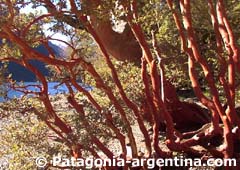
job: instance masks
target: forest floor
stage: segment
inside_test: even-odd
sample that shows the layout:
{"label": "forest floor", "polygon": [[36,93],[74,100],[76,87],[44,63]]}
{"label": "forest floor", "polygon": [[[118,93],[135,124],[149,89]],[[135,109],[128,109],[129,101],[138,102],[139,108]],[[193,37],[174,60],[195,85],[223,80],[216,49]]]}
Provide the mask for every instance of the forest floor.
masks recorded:
{"label": "forest floor", "polygon": [[[72,112],[71,108],[68,103],[66,99],[63,95],[57,95],[59,96],[50,97],[53,102],[54,109],[58,112]],[[139,152],[145,153],[145,145],[144,138],[135,120],[132,123],[132,128]],[[121,149],[119,142],[116,140],[112,140],[107,142],[108,148],[117,156],[121,154]],[[165,151],[169,151],[165,143],[166,136],[164,132],[159,132],[160,148]],[[214,167],[194,167],[188,168],[190,167],[185,167],[181,168],[179,167],[175,170],[214,170]],[[7,115],[7,111],[4,111],[4,107],[6,107],[6,104],[2,103],[0,103],[0,109],[1,113],[3,113]],[[183,100],[194,102],[200,105],[195,98],[186,98]],[[1,122],[0,125],[0,132],[9,122]],[[10,109],[8,113],[8,114],[12,114],[11,109],[16,109],[16,107]],[[146,123],[147,127],[147,129],[152,129],[151,128],[151,126]],[[174,153],[175,156],[179,156],[182,154],[180,153]],[[196,146],[194,146],[199,148],[197,149],[204,149],[200,146]],[[152,135],[152,134],[151,130],[149,130],[149,134]],[[170,168],[170,170],[174,170],[172,169]],[[22,107],[24,106],[19,106]]]}

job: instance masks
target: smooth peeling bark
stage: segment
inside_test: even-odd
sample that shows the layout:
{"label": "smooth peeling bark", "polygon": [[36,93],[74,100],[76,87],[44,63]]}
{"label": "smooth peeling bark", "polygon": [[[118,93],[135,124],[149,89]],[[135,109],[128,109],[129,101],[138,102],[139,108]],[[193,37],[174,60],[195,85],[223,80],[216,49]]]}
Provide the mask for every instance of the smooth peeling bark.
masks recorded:
{"label": "smooth peeling bark", "polygon": [[224,6],[222,1],[218,1],[216,5],[216,13],[214,13],[213,6],[212,2],[210,0],[209,5],[210,3],[213,13],[212,11],[213,18],[218,25],[216,26],[215,30],[219,29],[218,30],[221,36],[226,49],[228,53],[228,84],[224,86],[226,92],[227,90],[226,96],[227,94],[227,101],[228,107],[226,111],[228,118],[231,123],[239,126],[240,124],[240,120],[236,113],[235,106],[235,78],[235,68],[236,66],[239,71],[238,64],[239,62],[237,58],[239,58],[239,49],[236,45],[235,39],[230,25],[226,16],[226,14]]}
{"label": "smooth peeling bark", "polygon": [[172,11],[176,25],[178,29],[180,36],[182,44],[182,50],[188,53],[190,62],[189,61],[190,66],[190,70],[189,71],[190,77],[194,91],[196,95],[202,103],[210,109],[213,114],[213,118],[212,120],[215,134],[216,133],[218,133],[219,129],[219,119],[218,112],[214,105],[212,101],[210,100],[205,96],[203,94],[198,82],[196,74],[194,68],[191,63],[193,63],[193,56],[194,58],[192,51],[188,48],[186,43],[187,41],[185,37],[184,29],[181,24],[179,17],[175,10],[173,9],[173,5],[171,0],[169,0],[168,3],[169,7]]}
{"label": "smooth peeling bark", "polygon": [[76,82],[76,78],[71,78],[71,80],[70,80],[72,84],[78,91],[82,93],[86,96],[87,96],[89,100],[93,105],[99,112],[99,113],[104,115],[106,119],[106,123],[109,128],[116,134],[116,136],[120,143],[122,148],[123,152],[126,153],[126,148],[125,137],[121,132],[113,123],[112,115],[109,111],[109,113],[104,112],[100,105],[97,102],[88,91],[83,88]]}
{"label": "smooth peeling bark", "polygon": [[[87,14],[90,18],[90,20],[91,24],[99,37],[101,39],[102,43],[109,54],[118,60],[123,61],[128,61],[138,64],[136,65],[140,65],[141,62],[142,52],[140,47],[136,40],[136,39],[127,23],[126,24],[121,33],[114,30],[113,29],[113,23],[112,25],[110,10],[103,7],[101,12],[97,12],[99,7],[103,6],[103,2],[100,1],[102,0],[84,0],[82,1],[83,7],[87,5],[87,11],[92,11]],[[101,15],[104,13],[105,17],[103,18],[102,18],[97,15]]]}
{"label": "smooth peeling bark", "polygon": [[212,121],[214,129],[214,130],[218,131],[219,129],[219,116],[217,110],[212,101],[205,96],[202,91],[200,87],[199,83],[197,79],[197,76],[194,65],[194,61],[193,58],[189,57],[188,61],[189,71],[189,75],[192,85],[193,88],[196,95],[201,102],[203,104],[209,108],[209,109],[212,113]]}
{"label": "smooth peeling bark", "polygon": [[[132,12],[131,13],[129,12],[127,16],[128,21],[131,28],[143,51],[143,55],[148,63],[151,67],[152,72],[151,81],[152,79],[153,93],[153,100],[157,101],[156,105],[159,107],[162,106],[163,102],[161,101],[159,88],[160,86],[159,82],[157,81],[159,78],[157,73],[156,70],[155,64],[153,60],[153,56],[152,55],[149,47],[146,41],[143,33],[141,28],[139,24],[135,22],[133,22],[134,19],[138,19],[134,17],[136,17],[137,16],[136,11],[132,11],[130,10],[131,8],[134,9],[135,1],[133,1],[132,6],[133,7],[127,6],[124,7]],[[166,110],[162,113],[164,113],[164,117],[167,122],[167,126],[169,137],[171,138],[171,142],[173,140],[174,132],[173,123],[171,117],[168,112],[167,113]],[[156,116],[153,118],[158,120],[156,121],[160,123],[159,119],[157,117],[159,116]],[[156,129],[156,126],[159,128],[159,125],[156,125],[155,126]]]}
{"label": "smooth peeling bark", "polygon": [[[54,110],[49,98],[48,93],[48,86],[46,78],[44,77],[40,71],[26,61],[27,60],[23,58],[23,63],[26,68],[32,71],[41,82],[43,87],[43,88],[42,92],[39,93],[39,97],[40,99],[43,103],[45,107],[48,112],[48,114],[49,118],[54,120],[54,125],[56,125],[61,131],[67,135],[71,133],[72,133],[72,131],[71,127],[66,124],[63,120],[61,120]],[[25,53],[27,56],[27,52],[26,51],[22,52]]]}
{"label": "smooth peeling bark", "polygon": [[[144,38],[143,32],[142,34],[141,32],[141,28],[137,28],[140,32],[139,36],[140,34],[142,38],[143,37]],[[95,21],[92,21],[90,20],[92,25],[95,25]],[[107,52],[108,52],[106,46],[105,47],[104,43],[102,43]],[[100,3],[100,1],[96,1],[93,3]],[[88,20],[84,20],[84,21],[81,22],[83,23],[87,21]],[[141,48],[139,48],[140,53],[141,52]],[[148,51],[148,56],[150,56],[149,52]],[[135,43],[138,44],[137,40]],[[104,34],[99,35],[102,36]],[[143,40],[142,43],[143,44],[144,44]],[[149,59],[152,57],[148,57]],[[175,99],[171,99],[169,100],[173,100]],[[99,38],[101,39],[103,37]],[[94,20],[94,16],[93,19]],[[146,48],[145,50],[147,50]],[[136,111],[135,113],[137,113]],[[105,20],[104,21],[105,23]],[[95,28],[94,29],[95,31]]]}
{"label": "smooth peeling bark", "polygon": [[[99,7],[103,5],[101,1],[97,0],[85,0],[81,2],[83,7],[87,7],[86,11],[86,15],[88,15],[96,33],[98,34],[101,40],[109,55],[110,55],[118,60],[123,61],[129,61],[139,66],[141,62],[142,53],[141,49],[132,32],[127,22],[122,32],[116,31],[113,28],[109,9],[102,8],[107,16],[103,19],[97,15],[102,15],[97,12]],[[59,21],[62,21],[70,25],[75,28],[79,29],[83,29],[88,31],[86,27],[84,26],[84,22],[79,21],[79,20],[74,18],[70,15],[65,14],[57,10],[53,3],[52,4],[49,0],[45,0],[43,3],[51,14]],[[75,11],[78,12],[78,10]]]}
{"label": "smooth peeling bark", "polygon": [[[235,37],[229,21],[227,18],[227,17],[224,4],[223,0],[218,0],[217,3],[217,7],[215,7],[220,9],[217,11],[221,13],[219,13],[223,18],[222,17],[223,21],[223,22],[225,26],[227,33],[228,31],[229,40],[229,44],[231,47],[233,54],[233,56],[232,57],[236,65],[240,64],[239,63],[240,52],[238,51],[240,50],[238,46],[237,45]],[[240,69],[239,67],[238,69]]]}
{"label": "smooth peeling bark", "polygon": [[[132,21],[137,19],[136,8],[136,1],[133,1],[132,8],[133,6],[133,16],[130,12],[129,24],[125,28],[123,33],[117,33],[113,31],[108,21],[101,23],[104,25],[98,25],[103,21],[93,16],[90,16],[90,27],[88,27],[88,31],[93,34],[99,45],[112,72],[112,76],[121,96],[127,107],[132,109],[136,116],[139,116],[138,120],[140,128],[146,136],[145,137],[149,137],[144,128],[140,113],[136,105],[129,100],[123,90],[119,81],[114,67],[109,58],[109,54],[116,52],[116,56],[120,56],[121,50],[118,49],[122,43],[117,37],[128,35],[126,32],[131,31],[130,39],[135,38],[134,44],[138,44],[138,49],[149,65],[151,69],[151,81],[148,81],[146,67],[146,62],[142,72],[143,72],[145,90],[145,94],[148,101],[147,105],[152,107],[150,113],[153,117],[155,115],[156,119],[154,123],[154,134],[153,141],[154,149],[160,153],[158,137],[159,124],[159,115],[163,116],[162,121],[167,120],[168,129],[172,128],[173,130],[170,135],[171,141],[168,140],[172,150],[184,151],[187,153],[196,151],[189,149],[189,145],[196,145],[198,141],[191,139],[185,143],[177,143],[171,142],[176,138],[172,124],[167,117],[173,118],[175,116],[170,112],[168,112],[169,103],[165,103],[165,98],[175,102],[182,106],[174,92],[166,80],[163,80],[160,84],[156,63],[153,63],[153,57],[146,41],[140,25]],[[177,26],[180,31],[183,50],[189,54],[189,74],[194,90],[198,97],[213,113],[213,123],[215,127],[219,126],[219,115],[220,115],[224,125],[224,144],[222,148],[225,158],[231,157],[233,149],[231,129],[234,120],[233,116],[234,112],[235,82],[234,83],[235,72],[238,62],[236,58],[238,51],[234,52],[234,44],[230,43],[233,39],[228,35],[232,34],[226,19],[226,16],[222,15],[222,23],[225,28],[226,35],[229,39],[227,44],[231,44],[229,49],[228,82],[224,78],[226,70],[220,73],[220,80],[224,88],[227,98],[229,107],[225,114],[220,102],[216,87],[214,87],[213,76],[207,65],[208,63],[203,60],[198,48],[190,22],[191,18],[184,18],[184,24],[189,24],[186,29],[181,28],[181,22],[175,12],[174,19],[178,21]],[[126,114],[108,86],[106,86],[92,65],[79,59],[68,62],[51,58],[44,59],[43,55],[28,50],[30,49],[26,42],[25,42],[14,34],[14,31],[6,30],[11,28],[6,26],[4,29],[8,33],[3,35],[0,31],[0,36],[4,36],[16,43],[23,50],[30,53],[25,59],[35,58],[52,65],[60,65],[66,68],[72,67],[79,64],[83,67],[93,76],[96,81],[97,87],[105,92],[118,110],[123,119],[127,120]],[[212,99],[208,99],[203,94],[198,81],[198,76],[195,71],[195,67],[194,63],[199,63],[202,67],[211,90]],[[49,113],[54,114],[55,111],[51,108],[51,102],[45,97],[47,90],[46,84],[44,87],[44,93],[41,93],[41,99],[46,102],[45,104],[48,109]],[[101,108],[91,96],[85,92],[83,92],[89,99],[91,103],[95,106],[97,110],[101,112]],[[190,11],[188,8],[190,1],[182,1],[186,14]],[[61,123],[66,123],[59,120],[55,120],[55,125],[62,126]],[[70,133],[67,128],[64,127],[60,133]],[[102,2],[99,0],[91,0],[87,2],[100,3]],[[114,44],[119,40],[120,44],[120,45],[109,47],[109,46]],[[111,120],[110,114],[105,113],[106,119]],[[84,19],[83,23],[89,22],[88,21],[85,16],[78,20]],[[173,8],[172,1],[168,0],[170,8]],[[123,148],[125,149],[124,138],[121,138]],[[105,38],[104,33],[107,37],[107,42],[100,40]],[[135,137],[130,132],[127,136]],[[131,24],[131,30],[126,28]],[[121,39],[127,40],[130,37],[126,37]],[[131,126],[127,123],[128,127],[131,131]],[[96,145],[99,141],[93,140]],[[164,86],[164,91],[159,88]],[[163,113],[158,111],[163,108]],[[204,135],[199,135],[204,140]],[[222,12],[222,6],[218,11]],[[166,96],[160,96],[161,92]],[[129,61],[132,58],[126,57]],[[120,132],[114,131],[117,135]],[[153,91],[149,89],[153,86]],[[218,24],[217,29],[221,28]],[[134,49],[134,46],[128,46]],[[149,140],[147,145],[149,148]],[[132,146],[134,149],[134,141]],[[47,0],[44,2],[51,2]],[[218,41],[218,48],[220,43]],[[111,125],[110,128],[114,129]],[[219,2],[219,8],[221,5]],[[187,43],[190,45],[187,47]]]}
{"label": "smooth peeling bark", "polygon": [[[60,130],[66,134],[68,134],[72,132],[71,127],[70,127],[57,116],[50,101],[48,94],[48,87],[46,78],[41,74],[42,73],[30,64],[28,62],[29,59],[43,59],[39,61],[41,61],[47,63],[55,64],[56,63],[64,65],[66,65],[66,62],[58,60],[51,59],[37,52],[28,46],[28,44],[18,37],[11,29],[8,25],[6,25],[2,28],[5,32],[7,36],[7,39],[14,43],[15,43],[19,46],[22,51],[24,55],[24,57],[22,61],[24,66],[25,67],[33,72],[41,82],[43,86],[43,89],[39,97],[42,101],[46,108],[51,119],[52,117],[54,121],[54,123]],[[50,62],[53,61],[55,62]]]}
{"label": "smooth peeling bark", "polygon": [[153,90],[153,99],[159,104],[157,104],[160,109],[160,105],[161,107],[165,108],[164,111],[163,110],[165,120],[167,123],[168,128],[167,128],[169,131],[169,136],[171,136],[175,133],[170,133],[175,131],[174,130],[172,119],[169,113],[166,111],[166,107],[161,99],[160,94],[160,86],[159,79],[158,75],[155,60],[154,62],[153,57],[149,47],[146,41],[145,37],[139,24],[139,23],[134,22],[134,20],[137,20],[136,1],[131,1],[133,2],[129,5],[131,6],[125,6],[126,9],[129,10],[127,17],[127,19],[132,30],[142,49],[143,53],[143,55],[150,66],[151,68],[151,78]]}
{"label": "smooth peeling bark", "polygon": [[[188,34],[186,38],[181,30],[179,31],[182,38],[182,39],[186,39],[184,42],[187,42],[187,39],[188,39],[188,45],[191,47],[187,47],[187,44],[183,44],[185,51],[189,56],[189,61],[190,67],[189,65],[190,70],[189,71],[190,77],[195,94],[197,95],[201,102],[205,105],[211,110],[212,110],[213,116],[213,124],[216,129],[218,129],[219,116],[217,115],[218,111],[216,107],[214,105],[214,100],[218,102],[218,106],[221,107],[219,102],[218,99],[219,96],[214,83],[213,76],[206,61],[202,58],[197,47],[197,46],[192,28],[191,18],[190,11],[190,2],[185,1],[181,1],[180,5],[182,13],[183,13],[183,24]],[[191,63],[193,63],[196,62],[200,63],[201,67],[202,67],[203,71],[211,90],[211,94],[213,95],[214,93],[213,99],[212,101],[208,100],[203,94],[198,81],[197,78],[196,74],[194,70],[194,67],[191,67]],[[183,28],[179,26],[182,30],[184,29]]]}
{"label": "smooth peeling bark", "polygon": [[143,56],[142,61],[142,74],[141,72],[142,79],[144,86],[144,90],[147,101],[147,107],[150,107],[150,113],[144,113],[147,114],[151,114],[150,118],[151,117],[152,118],[151,122],[153,125],[153,135],[152,140],[153,148],[159,157],[168,157],[172,154],[162,151],[159,145],[159,130],[161,122],[163,124],[164,119],[161,119],[160,114],[158,114],[156,106],[154,104],[151,90],[150,89],[150,84],[148,79],[147,70],[147,62]]}
{"label": "smooth peeling bark", "polygon": [[[66,85],[68,89],[70,94],[67,98],[68,101],[78,113],[81,118],[86,129],[87,129],[91,126],[85,116],[86,115],[84,109],[82,105],[78,103],[75,99],[73,90],[69,83],[70,82],[65,82]],[[114,153],[109,150],[99,139],[90,132],[91,142],[97,146],[109,159],[113,159],[114,157]],[[122,147],[123,153],[125,153],[127,152],[126,149],[125,139],[123,135],[119,132],[121,131],[116,131],[120,133],[115,134],[117,135]],[[100,158],[96,151],[93,149],[89,148],[86,150],[88,150],[94,155],[98,158],[103,159],[101,158]],[[117,168],[107,167],[105,168],[108,169],[115,169],[117,170]],[[124,154],[123,158],[126,160],[126,156]],[[124,170],[126,169],[128,168],[124,167]],[[71,82],[73,82],[72,80]]]}
{"label": "smooth peeling bark", "polygon": [[233,152],[233,142],[231,133],[231,129],[230,131],[232,125],[225,119],[223,107],[221,105],[219,99],[219,95],[214,82],[213,76],[206,61],[203,59],[199,52],[196,41],[195,39],[191,21],[190,5],[190,1],[188,0],[181,0],[180,3],[181,9],[183,16],[184,25],[188,35],[188,44],[190,49],[191,47],[193,55],[195,59],[201,66],[205,75],[207,81],[209,85],[211,93],[213,97],[212,99],[215,106],[222,120],[225,127],[224,129],[225,147],[226,152],[224,154],[225,158],[230,157],[232,156]]}
{"label": "smooth peeling bark", "polygon": [[[210,120],[208,114],[203,111],[198,105],[180,101],[177,95],[175,87],[167,80],[163,78],[158,78],[163,82],[161,86],[161,91],[165,91],[160,93],[165,95],[164,96],[164,97],[161,95],[162,101],[166,100],[165,103],[166,106],[169,111],[174,123],[176,123],[175,127],[178,129],[184,129],[186,130],[188,126],[190,131],[191,129],[189,128],[197,125],[195,124],[199,124],[196,126],[202,125],[209,122]],[[152,100],[151,97],[147,97],[147,99],[146,103]],[[218,126],[218,122],[217,120],[215,124],[216,130]],[[150,108],[152,108],[152,106],[148,104]],[[199,87],[199,89],[201,93],[201,89]],[[217,116],[219,115],[215,112]],[[163,89],[162,87],[163,85],[164,87]],[[163,118],[162,121],[163,123]]]}
{"label": "smooth peeling bark", "polygon": [[[219,117],[217,111],[214,107],[213,103],[205,96],[203,94],[201,89],[197,78],[195,72],[193,75],[192,69],[190,69],[189,72],[190,75],[189,76],[192,83],[192,86],[195,94],[204,106],[205,106],[211,111],[213,119],[212,120],[214,129],[216,130],[219,129],[218,122],[219,124]],[[185,36],[185,31],[183,26],[182,25],[180,18],[177,13],[173,6],[173,1],[171,0],[167,0],[167,1],[169,8],[172,12],[173,17],[177,28],[179,33],[179,35],[181,42],[181,47],[184,52],[188,53],[189,56],[193,58],[193,55],[190,51],[187,46],[187,40]],[[196,76],[193,76],[194,74]],[[167,93],[166,94],[167,96]]]}
{"label": "smooth peeling bark", "polygon": [[226,37],[230,38],[224,41],[226,49],[227,49],[229,57],[228,71],[228,75],[229,93],[228,98],[229,98],[228,102],[228,106],[229,106],[226,111],[229,120],[232,124],[234,123],[238,125],[239,125],[240,122],[239,119],[236,114],[235,107],[235,65],[236,67],[238,63],[239,53],[239,49],[236,45],[235,38],[232,31],[231,27],[226,16],[226,14],[224,6],[223,1],[219,0],[217,3],[216,8],[218,16],[218,20],[220,23],[222,25],[220,26],[225,28],[225,30],[219,28],[221,31],[222,36],[224,37],[228,36]]}
{"label": "smooth peeling bark", "polygon": [[[238,122],[238,119],[236,114],[235,105],[235,95],[233,92],[233,88],[232,88],[234,83],[233,76],[235,77],[235,73],[234,75],[232,72],[234,69],[233,62],[232,58],[229,65],[230,67],[229,72],[229,76],[232,77],[228,80],[231,82],[231,88],[230,86],[227,82],[225,78],[227,63],[225,59],[222,55],[223,55],[223,47],[220,30],[221,30],[223,36],[223,37],[227,36],[226,31],[225,32],[222,24],[220,27],[219,21],[218,23],[216,12],[215,12],[212,0],[208,0],[208,5],[210,9],[210,11],[211,19],[214,30],[216,36],[217,46],[217,50],[216,50],[219,60],[221,67],[219,75],[219,79],[224,89],[227,99],[228,109],[227,107],[226,113],[230,122],[235,123],[233,122]],[[235,88],[234,86],[234,90],[235,92]],[[226,44],[226,39],[225,42]]]}
{"label": "smooth peeling bark", "polygon": [[152,32],[152,45],[154,49],[155,54],[156,54],[158,61],[159,70],[161,71],[159,71],[160,77],[160,85],[161,91],[160,89],[161,93],[160,91],[162,101],[163,101],[164,104],[165,102],[165,81],[166,83],[165,73],[163,59],[161,55],[161,52],[159,47],[158,49],[156,37],[154,34],[154,32]]}
{"label": "smooth peeling bark", "polygon": [[[224,135],[223,133],[224,139],[224,143],[223,147],[224,147],[222,151],[223,151],[224,157],[225,158],[231,158],[233,151],[233,140],[231,130],[231,126],[226,116],[220,114],[221,120],[223,121],[224,127]],[[191,75],[190,75],[193,79],[194,80],[196,76],[193,70],[191,71],[190,72]],[[188,66],[192,69],[194,68],[193,66],[193,62],[194,61],[190,60],[189,61],[190,66]],[[216,109],[213,105],[213,111],[218,113],[217,107]],[[215,130],[215,135],[216,133],[217,132],[219,131],[217,130],[216,132],[216,128]],[[219,125],[217,124],[215,125],[218,126],[218,130],[219,129]],[[218,123],[215,121],[217,120],[213,120],[213,122]],[[201,92],[198,90],[197,90],[197,91]],[[193,80],[192,83],[194,82]]]}
{"label": "smooth peeling bark", "polygon": [[31,111],[33,111],[34,114],[40,117],[42,121],[44,121],[49,128],[50,129],[54,131],[58,136],[58,137],[64,141],[69,148],[71,145],[71,141],[64,136],[63,132],[55,128],[52,124],[52,123],[47,120],[48,119],[43,118],[43,113],[39,112],[34,106],[33,108],[32,106]]}
{"label": "smooth peeling bark", "polygon": [[145,139],[145,141],[146,147],[149,153],[151,153],[151,147],[150,138],[147,131],[146,127],[145,127],[143,119],[138,109],[137,105],[128,98],[126,94],[118,77],[117,71],[116,70],[110,58],[104,45],[102,40],[99,35],[92,26],[93,25],[87,24],[86,26],[93,37],[97,43],[102,52],[108,66],[110,68],[113,80],[118,90],[121,97],[125,103],[133,112],[137,119],[137,122],[142,133]]}
{"label": "smooth peeling bark", "polygon": [[175,130],[173,122],[172,117],[168,111],[167,112],[166,106],[161,99],[160,92],[160,81],[157,72],[157,67],[155,61],[153,61],[151,65],[151,76],[153,92],[153,101],[156,107],[157,107],[158,113],[160,116],[161,114],[163,119],[166,123],[166,127],[168,140],[169,138],[171,142],[174,142],[175,140],[176,135],[179,137]]}
{"label": "smooth peeling bark", "polygon": [[179,35],[181,42],[181,47],[182,51],[186,52],[187,50],[187,42],[184,31],[181,21],[175,9],[174,10],[173,1],[171,0],[167,0],[168,6],[172,13],[175,23],[179,33]]}
{"label": "smooth peeling bark", "polygon": [[[94,28],[102,41],[103,44],[109,54],[118,60],[123,61],[127,61],[135,63],[138,65],[140,64],[142,53],[141,49],[136,40],[128,24],[125,25],[124,32],[120,33],[113,31],[112,26],[109,22],[105,23],[104,24],[104,20],[101,25],[94,26]],[[95,22],[96,21],[92,22],[95,23]]]}
{"label": "smooth peeling bark", "polygon": [[[68,100],[68,101],[78,113],[81,118],[83,122],[83,124],[87,130],[91,126],[85,116],[86,115],[84,111],[83,106],[80,104],[78,104],[73,95],[71,95],[67,98]],[[89,134],[92,142],[102,151],[103,151],[103,152],[108,158],[112,159],[114,155],[113,154],[100,140],[91,133],[91,132],[90,130]]]}
{"label": "smooth peeling bark", "polygon": [[[128,131],[128,136],[132,151],[133,155],[133,157],[137,157],[137,147],[134,135],[133,134],[132,128],[124,110],[117,100],[112,91],[110,87],[106,86],[103,80],[100,75],[99,75],[91,64],[86,62],[85,61],[80,59],[81,60],[79,64],[83,64],[82,67],[86,70],[92,75],[96,82],[96,85],[106,93],[110,100],[119,112],[123,120],[127,127]],[[90,29],[91,33],[95,33],[91,31],[92,28],[90,23],[87,21],[87,17],[82,15],[78,11],[75,2],[72,0],[70,2],[71,6],[71,10],[77,15],[78,19],[84,23],[86,28]]]}
{"label": "smooth peeling bark", "polygon": [[[52,58],[41,53],[37,51],[32,49],[28,43],[23,39],[16,35],[14,31],[12,30],[10,26],[6,25],[5,24],[2,28],[4,31],[4,37],[11,42],[16,44],[20,49],[24,55],[25,59],[28,60],[35,60],[33,59],[40,61],[49,65],[59,66],[68,67],[73,67],[77,65],[79,61],[77,60],[79,59],[69,61],[65,61],[60,59]],[[1,33],[0,35],[1,37]],[[1,38],[3,38],[2,36]]]}
{"label": "smooth peeling bark", "polygon": [[[137,20],[136,15],[137,17],[136,11],[132,10],[134,11],[129,12],[128,15],[128,21],[131,28],[143,51],[143,55],[148,63],[150,64],[151,63],[152,65],[153,57],[146,41],[140,25],[138,23],[134,22],[133,21],[133,20]],[[168,114],[170,113],[166,111],[164,112],[163,112],[169,121],[167,124],[170,126],[172,126],[173,123],[170,122],[172,122],[171,119],[172,119],[170,114]],[[157,80],[158,78],[158,76],[156,74],[154,79],[153,77],[152,80],[152,87]],[[170,101],[175,100],[175,98],[168,97]],[[134,9],[134,0],[131,8],[132,9]],[[172,93],[169,91],[165,93],[167,98],[168,93]],[[124,7],[129,10],[130,10],[130,7]],[[156,92],[157,96],[156,98],[159,99],[159,96]],[[160,100],[159,100],[160,101],[159,103],[163,102]],[[175,129],[173,128],[167,128],[170,129]],[[154,80],[155,82],[153,82]],[[155,87],[157,87],[156,85]],[[165,105],[164,107],[166,107]],[[174,114],[173,112],[172,114]],[[170,133],[169,134],[170,136]]]}

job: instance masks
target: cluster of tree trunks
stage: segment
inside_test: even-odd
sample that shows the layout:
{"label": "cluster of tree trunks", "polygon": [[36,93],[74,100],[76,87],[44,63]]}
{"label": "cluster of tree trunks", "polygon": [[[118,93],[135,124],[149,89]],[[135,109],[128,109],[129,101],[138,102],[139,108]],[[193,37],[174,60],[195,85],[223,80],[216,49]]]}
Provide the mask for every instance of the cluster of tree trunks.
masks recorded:
{"label": "cluster of tree trunks", "polygon": [[[101,42],[106,50],[110,55],[118,60],[123,61],[132,62],[139,66],[140,66],[141,62],[141,58],[143,57],[144,52],[140,46],[139,43],[130,27],[129,23],[125,20],[126,24],[124,30],[120,33],[113,30],[113,27],[110,19],[105,19],[97,18],[96,14],[92,13],[92,15],[90,14],[91,19],[91,23],[98,36],[101,40]],[[165,80],[164,84],[165,88],[166,101],[166,106],[170,113],[173,118],[173,120],[177,129],[185,129],[189,128],[190,130],[194,126],[198,127],[210,122],[209,113],[208,113],[198,105],[194,103],[182,102],[178,99],[176,92],[176,88],[172,85],[170,81]],[[96,6],[99,5],[99,1],[91,0],[89,3],[91,4],[90,9],[96,9]],[[144,114],[148,114],[150,117],[149,111]]]}

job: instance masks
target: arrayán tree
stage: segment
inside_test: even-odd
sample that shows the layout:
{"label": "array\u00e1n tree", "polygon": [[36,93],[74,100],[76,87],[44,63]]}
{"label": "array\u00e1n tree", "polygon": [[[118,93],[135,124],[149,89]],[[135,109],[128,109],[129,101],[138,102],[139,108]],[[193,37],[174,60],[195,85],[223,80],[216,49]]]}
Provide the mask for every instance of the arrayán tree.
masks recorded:
{"label": "array\u00e1n tree", "polygon": [[[42,104],[44,109],[40,110],[34,106],[29,106],[25,111],[35,113],[57,136],[58,141],[64,143],[75,157],[85,157],[90,155],[99,158],[107,157],[111,159],[117,154],[108,147],[111,140],[120,145],[122,159],[130,159],[140,157],[150,158],[171,157],[176,153],[182,153],[190,157],[203,157],[207,155],[217,158],[239,158],[238,146],[240,138],[240,119],[236,112],[237,81],[240,70],[239,33],[234,28],[239,26],[236,14],[240,8],[238,3],[234,1],[212,0],[195,2],[188,0],[145,1],[125,0],[106,1],[102,0],[62,1],[41,0],[31,1],[17,1],[3,0],[1,4],[0,36],[2,41],[1,46],[1,61],[18,63],[35,74],[41,85],[35,85],[38,91],[29,91],[24,86],[9,80],[11,87],[21,91],[26,94],[33,94]],[[67,86],[69,93],[60,97],[66,98],[67,103],[64,107],[68,107],[72,109],[64,116],[59,112],[50,98],[48,86],[48,79],[28,61],[35,59],[44,63],[52,70],[52,78]],[[172,81],[180,84],[179,75],[174,78],[170,74],[175,75],[178,70],[179,74],[188,73],[189,81],[191,86],[197,99],[202,106],[180,100]],[[55,56],[48,44],[50,40],[59,41],[65,45],[68,53],[63,56]],[[66,35],[70,39],[64,40],[44,35],[43,25],[47,25],[50,30]],[[19,12],[27,6],[38,9],[42,7],[47,11],[27,14]],[[49,51],[48,57],[34,50],[39,44],[44,44]],[[93,90],[89,91],[79,84],[79,78],[92,85]],[[136,131],[140,132],[144,140],[144,146],[139,146],[138,137],[136,137]],[[165,149],[160,139],[159,131],[165,131]],[[131,149],[131,155],[127,155],[127,143]],[[139,155],[139,147],[144,148],[143,154]],[[104,167],[108,169],[118,169],[118,167]],[[131,165],[125,165],[124,169],[131,168]],[[203,19],[203,24],[199,21],[195,19]],[[138,169],[146,169],[146,167],[138,167]],[[52,166],[49,162],[48,167]]]}

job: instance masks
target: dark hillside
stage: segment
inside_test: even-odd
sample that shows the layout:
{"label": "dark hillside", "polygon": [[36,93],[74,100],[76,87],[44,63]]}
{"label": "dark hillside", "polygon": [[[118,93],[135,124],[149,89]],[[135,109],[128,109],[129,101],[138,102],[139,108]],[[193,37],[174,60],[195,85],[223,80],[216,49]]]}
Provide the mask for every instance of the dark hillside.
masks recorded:
{"label": "dark hillside", "polygon": [[[8,74],[12,74],[12,78],[17,81],[22,81],[29,82],[36,81],[36,76],[30,71],[26,69],[22,66],[13,62],[10,62],[8,66]],[[49,71],[45,66],[45,64],[41,62],[36,60],[33,60],[29,62],[41,71],[45,76],[49,76]],[[50,42],[49,43],[50,49],[51,47],[53,51],[56,55],[57,56],[62,56],[60,55],[64,52],[63,51],[61,48],[54,44]],[[48,56],[49,52],[48,51],[44,45],[41,45],[36,48],[35,47],[36,51],[37,51],[47,56]]]}

